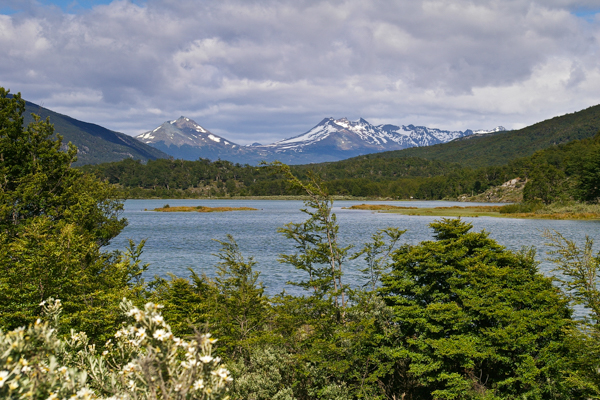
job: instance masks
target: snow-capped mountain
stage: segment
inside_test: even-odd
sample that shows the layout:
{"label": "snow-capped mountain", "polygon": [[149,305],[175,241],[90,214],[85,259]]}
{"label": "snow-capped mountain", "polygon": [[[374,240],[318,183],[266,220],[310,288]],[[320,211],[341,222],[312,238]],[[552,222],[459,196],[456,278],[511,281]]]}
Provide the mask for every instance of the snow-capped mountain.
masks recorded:
{"label": "snow-capped mountain", "polygon": [[255,162],[255,157],[246,158],[247,153],[254,153],[246,148],[208,131],[191,119],[182,116],[176,120],[166,122],[153,130],[140,134],[136,138],[144,143],[159,149],[176,158],[191,160],[196,160],[199,158],[207,158],[213,160],[220,159],[235,161],[242,160],[242,162]]}
{"label": "snow-capped mountain", "polygon": [[179,119],[165,122],[160,126],[151,131],[145,132],[135,138],[147,144],[161,142],[168,146],[173,145],[178,146],[187,145],[199,147],[203,144],[209,145],[218,144],[235,147],[240,146],[230,142],[223,138],[213,134],[192,120],[182,116]]}
{"label": "snow-capped mountain", "polygon": [[496,133],[506,131],[506,127],[505,129],[503,126],[499,126],[491,130],[477,130],[473,131],[473,134],[481,134]]}
{"label": "snow-capped mountain", "polygon": [[166,122],[157,128],[139,135],[138,139],[175,157],[194,160],[200,157],[214,160],[219,158],[235,162],[255,164],[263,160],[268,161],[278,160],[290,164],[297,164],[334,161],[371,153],[438,144],[475,134],[482,135],[506,130],[501,126],[492,130],[466,131],[449,131],[412,125],[400,126],[385,124],[374,126],[362,118],[357,121],[350,121],[345,118],[338,119],[326,118],[310,130],[297,136],[266,145],[255,143],[249,146],[242,146],[213,134],[188,118],[181,116],[178,120]]}
{"label": "snow-capped mountain", "polygon": [[[472,130],[460,131],[450,131],[411,125],[405,126],[399,126],[387,124],[373,125],[361,118],[357,121],[350,121],[345,118],[338,119],[326,118],[306,133],[268,145],[262,147],[279,153],[292,151],[297,152],[305,152],[318,147],[325,147],[333,151],[341,151],[349,153],[363,154],[382,151],[397,150],[412,147],[428,146],[446,142],[474,134]],[[504,130],[501,126],[490,131],[477,131],[477,133],[486,133]]]}

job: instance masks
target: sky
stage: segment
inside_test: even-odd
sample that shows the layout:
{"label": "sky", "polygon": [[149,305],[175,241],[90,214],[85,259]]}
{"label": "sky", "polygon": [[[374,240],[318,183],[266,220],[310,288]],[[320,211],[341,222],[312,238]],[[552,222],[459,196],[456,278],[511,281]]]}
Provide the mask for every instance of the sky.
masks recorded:
{"label": "sky", "polygon": [[240,144],[269,143],[306,132],[325,117],[356,119],[363,118],[374,124],[417,125],[451,130],[488,129],[501,125],[511,130],[600,104],[600,0],[288,0],[0,0],[0,85],[37,104],[72,117],[135,136],[183,115],[192,119],[205,128]]}

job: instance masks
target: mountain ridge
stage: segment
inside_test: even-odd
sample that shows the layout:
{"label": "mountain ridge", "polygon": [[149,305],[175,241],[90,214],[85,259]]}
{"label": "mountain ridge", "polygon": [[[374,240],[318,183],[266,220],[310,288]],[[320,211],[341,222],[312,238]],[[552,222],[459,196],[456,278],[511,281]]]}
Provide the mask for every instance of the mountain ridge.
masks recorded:
{"label": "mountain ridge", "polygon": [[[176,120],[167,121],[151,131],[144,132],[135,138],[157,148],[177,158],[192,160],[199,158],[207,158],[213,160],[220,158],[234,162],[256,164],[262,161],[279,161],[290,164],[301,164],[338,161],[360,155],[392,150],[443,143],[474,134],[473,130],[459,131],[450,131],[413,125],[399,126],[388,124],[373,125],[361,117],[358,121],[350,121],[346,118],[335,119],[331,117],[325,118],[307,132],[266,145],[255,143],[248,146],[243,146],[210,132],[191,119],[182,116]],[[479,135],[489,132],[505,131],[501,126],[491,130],[478,130]]]}
{"label": "mountain ridge", "polygon": [[590,138],[600,131],[600,105],[595,105],[575,112],[553,117],[520,129],[502,132],[468,136],[446,143],[426,147],[412,148],[366,155],[369,158],[411,158],[415,157],[448,162],[456,162],[471,167],[496,166],[505,164],[512,160],[531,155],[535,152],[552,146],[569,142],[578,139]]}
{"label": "mountain ridge", "polygon": [[146,145],[129,135],[108,129],[96,124],[82,121],[69,116],[53,111],[31,102],[25,100],[24,126],[34,121],[31,113],[38,115],[43,119],[50,118],[50,122],[54,125],[55,132],[63,136],[63,145],[71,141],[78,149],[77,160],[73,165],[78,166],[90,164],[119,161],[125,158],[132,158],[144,160],[152,160],[160,158],[169,158],[169,155],[151,146]]}

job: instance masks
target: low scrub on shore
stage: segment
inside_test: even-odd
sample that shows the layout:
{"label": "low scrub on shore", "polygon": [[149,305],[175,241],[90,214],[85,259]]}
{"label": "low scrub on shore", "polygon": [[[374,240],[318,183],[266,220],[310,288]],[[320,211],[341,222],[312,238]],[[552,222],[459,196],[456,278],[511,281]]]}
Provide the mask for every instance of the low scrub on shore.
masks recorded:
{"label": "low scrub on shore", "polygon": [[[241,211],[255,211],[259,209],[248,207],[218,207],[196,206],[180,206],[170,207],[169,205],[165,205],[165,206],[154,209],[150,211],[163,212],[199,212],[203,213],[210,212],[218,212]],[[145,209],[146,212],[150,210]]]}

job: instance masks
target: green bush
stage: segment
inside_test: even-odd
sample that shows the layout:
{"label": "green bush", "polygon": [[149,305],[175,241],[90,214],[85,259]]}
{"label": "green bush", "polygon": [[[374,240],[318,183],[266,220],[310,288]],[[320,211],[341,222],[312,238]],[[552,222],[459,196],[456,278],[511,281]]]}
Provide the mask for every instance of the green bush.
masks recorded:
{"label": "green bush", "polygon": [[62,307],[59,299],[41,303],[45,314],[51,320],[44,322],[39,320],[25,328],[19,328],[5,333],[0,330],[0,396],[4,399],[98,399],[115,400],[119,399],[176,400],[216,400],[228,398],[228,387],[232,379],[228,370],[221,365],[220,359],[212,356],[212,345],[217,341],[208,334],[198,334],[186,341],[174,336],[159,311],[162,307],[148,302],[142,311],[128,301],[122,300],[121,309],[131,322],[122,328],[107,343],[103,352],[99,355],[95,346],[91,345],[85,333],[72,331],[66,340],[58,337],[56,327]]}
{"label": "green bush", "polygon": [[392,309],[400,336],[398,340],[405,349],[410,366],[409,371],[418,381],[410,392],[413,398],[426,399],[514,398],[543,399],[565,399],[572,398],[566,383],[564,372],[569,367],[566,330],[572,326],[571,314],[567,300],[553,284],[551,279],[539,274],[533,251],[511,252],[499,245],[484,232],[478,233],[470,232],[472,226],[460,220],[445,219],[431,224],[436,240],[424,242],[414,246],[406,245],[397,252],[391,273],[384,277],[381,292]]}

